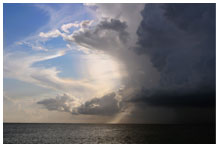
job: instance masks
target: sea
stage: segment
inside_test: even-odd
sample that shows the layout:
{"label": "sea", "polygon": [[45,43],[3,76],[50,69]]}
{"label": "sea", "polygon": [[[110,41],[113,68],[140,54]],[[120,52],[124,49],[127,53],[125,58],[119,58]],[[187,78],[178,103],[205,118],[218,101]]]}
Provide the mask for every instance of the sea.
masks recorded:
{"label": "sea", "polygon": [[6,144],[216,144],[216,136],[215,125],[196,125],[180,124],[175,125],[144,124],[83,124],[49,123],[3,123],[3,143]]}

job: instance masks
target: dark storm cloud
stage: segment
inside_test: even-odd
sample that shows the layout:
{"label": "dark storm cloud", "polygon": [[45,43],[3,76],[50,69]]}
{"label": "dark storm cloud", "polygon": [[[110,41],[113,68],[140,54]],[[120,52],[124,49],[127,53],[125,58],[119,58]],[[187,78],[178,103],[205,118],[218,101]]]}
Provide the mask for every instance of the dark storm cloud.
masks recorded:
{"label": "dark storm cloud", "polygon": [[205,86],[213,90],[215,86],[215,29],[215,4],[147,4],[142,12],[143,19],[137,33],[139,37],[137,44],[139,46],[134,50],[141,54],[148,54],[154,66],[159,70],[161,78],[160,79],[160,83],[163,87],[173,89],[175,88],[180,89],[181,87],[190,89],[196,87]]}
{"label": "dark storm cloud", "polygon": [[75,115],[81,114],[90,115],[112,115],[118,113],[120,110],[120,108],[118,104],[118,100],[116,99],[115,98],[116,94],[115,93],[111,93],[99,98],[94,98],[88,101],[87,101],[80,105],[79,106],[74,103],[76,100],[65,94],[62,96],[58,96],[55,98],[46,99],[38,102],[36,103],[42,105],[47,109],[51,111],[56,111],[69,112]]}
{"label": "dark storm cloud", "polygon": [[[216,37],[215,35],[216,31],[215,4],[146,4],[142,14],[143,19],[137,31],[138,36],[137,47],[133,50],[140,55],[148,55],[153,65],[160,72],[160,80],[159,85],[155,88],[151,89],[143,88],[130,99],[131,102],[136,103],[136,107],[140,102],[147,106],[161,108],[172,109],[176,114],[173,118],[174,121],[185,122],[214,122],[215,115],[216,88],[215,90],[216,82]],[[157,118],[162,116],[166,113],[165,110],[157,114]]]}

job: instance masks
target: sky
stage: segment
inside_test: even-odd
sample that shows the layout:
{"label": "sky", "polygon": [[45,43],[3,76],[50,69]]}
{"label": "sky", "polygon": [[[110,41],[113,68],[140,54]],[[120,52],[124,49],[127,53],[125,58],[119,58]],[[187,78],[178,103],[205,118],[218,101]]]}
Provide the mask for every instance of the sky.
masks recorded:
{"label": "sky", "polygon": [[215,123],[216,75],[216,4],[145,4],[141,3],[135,4],[78,4],[48,4],[44,3],[38,4],[5,4],[3,6],[3,81],[3,122],[74,123],[146,123],[150,124],[185,123]]}

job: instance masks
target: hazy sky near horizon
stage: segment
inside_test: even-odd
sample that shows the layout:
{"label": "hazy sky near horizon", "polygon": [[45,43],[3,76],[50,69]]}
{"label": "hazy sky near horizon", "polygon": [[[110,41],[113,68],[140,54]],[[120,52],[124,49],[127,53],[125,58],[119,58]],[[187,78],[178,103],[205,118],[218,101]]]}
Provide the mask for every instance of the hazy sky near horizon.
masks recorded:
{"label": "hazy sky near horizon", "polygon": [[215,65],[216,60],[215,47],[215,4],[121,4],[4,4],[3,8],[4,42],[3,69],[4,75],[3,84],[4,100],[3,117],[5,122],[34,122],[87,123],[191,123],[213,122],[215,118]]}

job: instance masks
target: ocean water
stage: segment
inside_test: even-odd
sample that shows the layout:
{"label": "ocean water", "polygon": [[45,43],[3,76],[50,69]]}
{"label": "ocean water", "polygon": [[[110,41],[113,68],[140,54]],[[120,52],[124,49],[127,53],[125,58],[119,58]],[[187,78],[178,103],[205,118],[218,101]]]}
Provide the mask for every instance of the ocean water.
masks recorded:
{"label": "ocean water", "polygon": [[101,144],[164,144],[190,144],[194,143],[199,144],[206,143],[210,144],[215,143],[215,125],[165,125],[123,124],[51,124],[41,123],[37,124],[25,123],[3,123],[3,143],[6,144]]}

